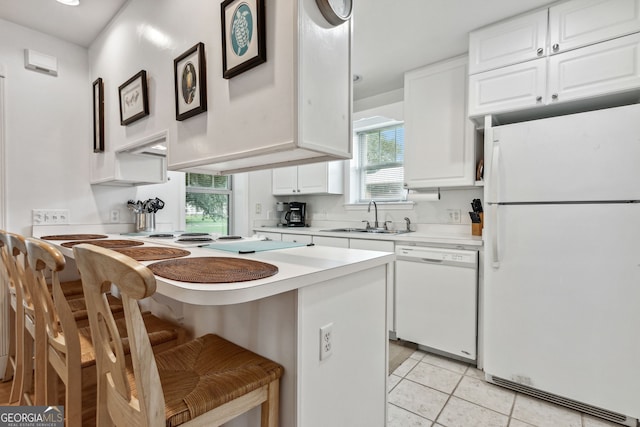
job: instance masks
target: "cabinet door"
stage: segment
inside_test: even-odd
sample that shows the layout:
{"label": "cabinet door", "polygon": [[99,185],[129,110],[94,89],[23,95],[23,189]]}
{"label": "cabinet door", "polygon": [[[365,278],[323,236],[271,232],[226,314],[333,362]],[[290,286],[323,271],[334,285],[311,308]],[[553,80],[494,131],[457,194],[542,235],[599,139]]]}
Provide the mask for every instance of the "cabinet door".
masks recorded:
{"label": "cabinet door", "polygon": [[[394,261],[387,270],[387,283],[389,284],[387,287],[387,322],[389,330],[392,334],[396,331],[395,298],[395,263]],[[353,249],[359,249],[372,250],[386,252],[394,252],[395,248],[395,245],[393,241],[374,240],[364,239],[349,239],[349,247]]]}
{"label": "cabinet door", "polygon": [[349,239],[345,238],[334,237],[320,236],[313,236],[313,244],[320,246],[326,246],[335,247],[348,248],[349,246]]}
{"label": "cabinet door", "polygon": [[520,16],[477,30],[470,33],[469,46],[469,73],[472,74],[534,59],[545,55],[547,28],[547,8],[536,12]]}
{"label": "cabinet door", "polygon": [[494,113],[512,111],[544,105],[546,78],[547,58],[541,58],[536,60],[510,66],[473,75],[469,77],[469,117],[475,117]]}
{"label": "cabinet door", "polygon": [[280,241],[282,240],[282,236],[281,233],[268,232],[262,231],[257,231],[254,233],[260,237],[265,237],[267,240]]}
{"label": "cabinet door", "polygon": [[466,114],[466,105],[467,57],[459,57],[454,59],[409,72],[405,74],[405,153],[404,162],[405,182],[407,188],[422,188],[472,185],[474,181],[473,134],[473,127]]}
{"label": "cabinet door", "polygon": [[322,163],[317,163],[298,166],[298,192],[302,194],[327,193],[327,188],[328,175],[327,172],[327,162],[320,162]]}
{"label": "cabinet door", "polygon": [[572,0],[553,6],[549,9],[549,26],[551,54],[558,53],[622,36],[640,31],[640,0]]}
{"label": "cabinet door", "polygon": [[549,73],[548,98],[553,102],[561,102],[620,92],[640,87],[640,33],[639,33],[549,57]]}
{"label": "cabinet door", "polygon": [[292,234],[282,234],[282,241],[287,242],[291,242],[308,244],[312,243],[312,236],[310,235]]}
{"label": "cabinet door", "polygon": [[298,178],[298,166],[292,166],[290,167],[277,168],[272,170],[272,193],[275,195],[286,195],[297,194],[298,190],[297,180]]}

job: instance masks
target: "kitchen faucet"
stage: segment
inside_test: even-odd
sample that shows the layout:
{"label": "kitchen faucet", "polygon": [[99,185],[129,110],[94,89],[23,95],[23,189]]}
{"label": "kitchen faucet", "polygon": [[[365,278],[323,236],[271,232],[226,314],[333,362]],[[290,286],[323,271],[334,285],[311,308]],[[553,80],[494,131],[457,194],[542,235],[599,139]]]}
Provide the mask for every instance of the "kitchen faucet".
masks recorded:
{"label": "kitchen faucet", "polygon": [[371,200],[369,203],[367,212],[370,212],[371,204],[375,205],[374,206],[375,214],[374,228],[379,228],[378,217],[377,205],[375,201]]}

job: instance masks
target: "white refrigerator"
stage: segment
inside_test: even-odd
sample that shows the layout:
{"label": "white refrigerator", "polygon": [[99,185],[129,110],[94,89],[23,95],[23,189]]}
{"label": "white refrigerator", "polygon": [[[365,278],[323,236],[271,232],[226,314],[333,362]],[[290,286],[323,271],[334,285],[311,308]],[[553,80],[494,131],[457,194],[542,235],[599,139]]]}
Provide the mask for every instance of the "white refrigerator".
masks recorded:
{"label": "white refrigerator", "polygon": [[635,426],[640,414],[640,202],[640,104],[499,126],[485,126],[485,167],[484,370],[489,381],[624,424]]}

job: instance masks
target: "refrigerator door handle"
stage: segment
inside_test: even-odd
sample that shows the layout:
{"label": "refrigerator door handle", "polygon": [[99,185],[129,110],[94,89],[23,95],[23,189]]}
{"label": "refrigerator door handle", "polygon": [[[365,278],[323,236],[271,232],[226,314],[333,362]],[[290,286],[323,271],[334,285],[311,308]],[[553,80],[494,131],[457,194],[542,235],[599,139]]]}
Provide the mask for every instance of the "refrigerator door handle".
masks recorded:
{"label": "refrigerator door handle", "polygon": [[490,204],[489,206],[491,218],[490,217],[491,231],[491,244],[492,262],[492,266],[496,269],[500,267],[500,259],[498,247],[498,224],[497,220],[499,204]]}
{"label": "refrigerator door handle", "polygon": [[488,181],[490,186],[489,191],[490,198],[489,202],[498,203],[498,176],[500,157],[500,147],[495,140],[492,150],[492,156],[491,167]]}

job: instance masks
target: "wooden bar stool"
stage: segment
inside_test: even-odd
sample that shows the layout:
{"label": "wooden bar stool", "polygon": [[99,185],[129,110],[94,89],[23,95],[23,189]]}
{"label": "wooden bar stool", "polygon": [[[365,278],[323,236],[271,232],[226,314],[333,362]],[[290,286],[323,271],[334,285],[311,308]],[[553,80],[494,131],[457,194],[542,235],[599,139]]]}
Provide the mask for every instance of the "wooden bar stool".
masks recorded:
{"label": "wooden bar stool", "polygon": [[[218,426],[261,404],[262,427],[274,427],[278,426],[279,392],[279,380],[283,373],[282,366],[215,335],[208,334],[155,356],[152,353],[137,301],[155,294],[156,278],[148,268],[123,254],[107,249],[82,243],[72,248],[84,286],[92,335],[96,346],[98,396],[96,426],[174,426],[181,425]],[[131,352],[132,370],[128,369],[124,357],[123,341],[110,310],[104,300],[104,294],[111,282],[120,289],[124,307]]]}
{"label": "wooden bar stool", "polygon": [[[36,395],[45,395],[42,405],[57,405],[59,401],[58,392],[58,379],[65,385],[65,417],[68,426],[86,425],[95,419],[96,365],[95,353],[89,327],[78,328],[76,320],[69,304],[70,300],[65,296],[58,278],[58,273],[65,268],[65,259],[61,252],[49,243],[40,239],[27,238],[26,243],[28,258],[27,278],[33,291],[36,311],[36,354],[38,355],[36,372],[44,372],[44,381],[36,381]],[[149,332],[149,339],[153,346],[153,350],[158,352],[172,348],[186,340],[186,331],[182,328],[146,312],[143,317],[144,325]],[[122,317],[116,320],[116,328],[126,336],[126,320]],[[51,293],[47,282],[45,277],[51,277]],[[113,308],[106,299],[105,304]]]}
{"label": "wooden bar stool", "polygon": [[[9,297],[8,334],[9,345],[8,352],[8,358],[5,369],[2,376],[2,381],[6,382],[12,379],[14,375],[15,363],[15,341],[16,301],[15,288],[9,270],[9,251],[7,245],[5,245],[3,236],[7,235],[4,230],[0,230],[0,258],[1,262],[0,271],[0,279],[2,287],[2,291]],[[4,289],[6,286],[6,292]]]}
{"label": "wooden bar stool", "polygon": [[1,231],[0,240],[7,249],[6,268],[9,279],[13,287],[14,293],[12,297],[12,307],[15,311],[13,361],[9,362],[13,364],[13,381],[9,400],[9,404],[33,404],[33,359],[35,332],[35,311],[30,290],[25,280],[26,250],[24,239],[18,234]]}

